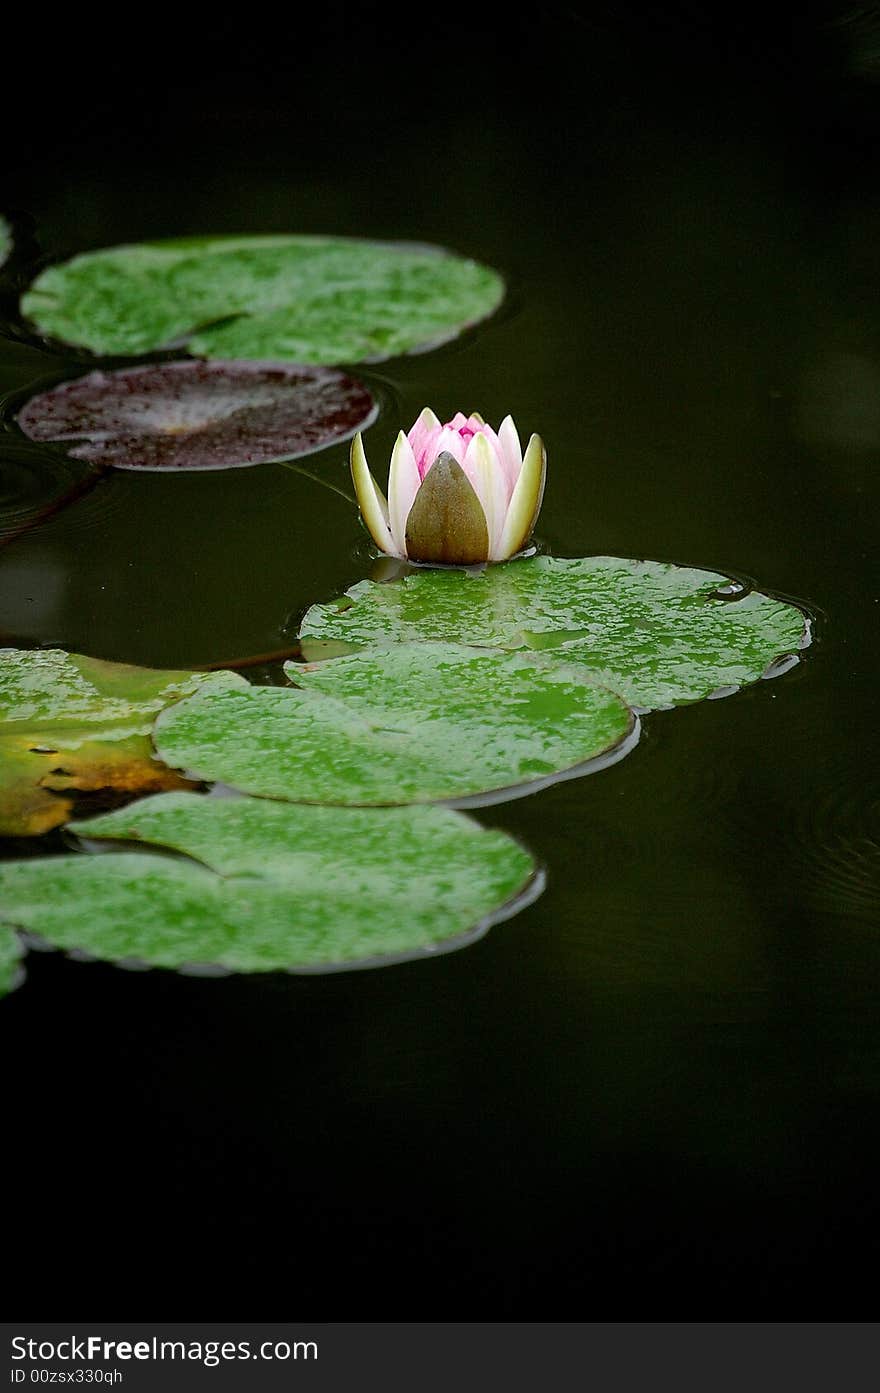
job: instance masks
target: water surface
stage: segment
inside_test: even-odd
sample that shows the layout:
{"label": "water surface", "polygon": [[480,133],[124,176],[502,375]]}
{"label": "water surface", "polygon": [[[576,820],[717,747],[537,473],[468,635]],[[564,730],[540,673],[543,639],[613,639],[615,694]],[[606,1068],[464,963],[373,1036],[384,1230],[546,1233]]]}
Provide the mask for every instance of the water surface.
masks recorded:
{"label": "water surface", "polygon": [[[461,953],[368,973],[203,980],[30,955],[27,984],[3,1005],[16,1207],[11,1221],[20,1289],[86,1309],[384,1318],[844,1315],[865,1311],[855,1258],[878,1246],[879,1083],[876,529],[880,403],[878,109],[871,57],[832,12],[771,25],[747,12],[714,25],[679,11],[649,24],[572,7],[510,21],[502,48],[478,21],[479,78],[461,87],[440,16],[428,24],[429,80],[416,65],[422,38],[316,21],[303,52],[256,39],[233,52],[224,33],[155,76],[152,40],[140,60],[82,61],[76,95],[64,84],[61,39],[19,143],[7,201],[25,241],[13,271],[23,285],[44,260],[129,240],[210,232],[309,231],[439,242],[498,267],[510,278],[509,302],[491,322],[441,350],[361,371],[383,406],[368,447],[377,463],[426,403],[446,418],[459,408],[542,433],[551,456],[540,541],[558,555],[640,555],[728,571],[807,605],[816,617],[816,643],[796,670],[731,698],[647,717],[639,748],[622,764],[478,815],[524,839],[547,864],[547,892],[520,915]],[[277,464],[202,476],[113,474],[90,495],[0,553],[0,627],[9,643],[58,645],[112,659],[180,668],[279,649],[301,612],[371,572],[354,509],[343,497]],[[4,529],[78,476],[82,467],[7,430],[2,436]],[[0,388],[16,400],[88,361],[0,339]],[[102,1261],[85,1277],[66,1246],[69,1232],[86,1232]],[[346,489],[346,448],[311,457],[309,467]]]}

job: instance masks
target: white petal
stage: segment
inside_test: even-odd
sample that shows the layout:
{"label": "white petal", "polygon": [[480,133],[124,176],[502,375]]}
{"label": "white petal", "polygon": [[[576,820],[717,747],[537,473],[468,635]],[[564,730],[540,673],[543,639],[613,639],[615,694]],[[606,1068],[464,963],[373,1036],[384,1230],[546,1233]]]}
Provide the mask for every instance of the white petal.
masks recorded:
{"label": "white petal", "polygon": [[522,453],[520,440],[513,418],[508,414],[499,428],[498,437],[502,462],[508,482],[508,496],[511,498],[522,468]]}
{"label": "white petal", "polygon": [[388,505],[390,528],[398,555],[406,555],[406,521],[421,482],[412,447],[405,434],[400,430],[391,457],[388,487]]}
{"label": "white petal", "polygon": [[529,537],[539,514],[542,501],[546,476],[546,452],[539,436],[533,434],[528,445],[522,467],[507,513],[496,554],[490,553],[490,560],[505,560],[523,548]]}
{"label": "white petal", "polygon": [[359,431],[353,439],[350,450],[350,464],[352,478],[361,514],[376,545],[387,554],[403,558],[405,554],[396,549],[390,529],[387,503],[368,467],[361,435]]}
{"label": "white petal", "polygon": [[473,487],[482,506],[486,517],[489,540],[489,554],[490,560],[500,540],[507,508],[507,495],[502,467],[499,459],[489,440],[482,432],[472,437],[461,466]]}

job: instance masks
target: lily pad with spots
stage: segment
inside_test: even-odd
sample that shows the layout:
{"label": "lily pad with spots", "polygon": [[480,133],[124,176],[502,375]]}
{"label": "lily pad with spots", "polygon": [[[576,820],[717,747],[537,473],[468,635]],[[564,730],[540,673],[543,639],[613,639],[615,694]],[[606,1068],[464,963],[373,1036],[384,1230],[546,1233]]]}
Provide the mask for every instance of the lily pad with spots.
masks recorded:
{"label": "lily pad with spots", "polygon": [[658,562],[605,557],[567,559],[536,557],[475,570],[420,570],[388,583],[360,582],[335,601],[311,607],[299,627],[304,656],[310,658],[384,644],[441,641],[540,651],[548,657],[584,668],[593,679],[620,693],[630,705],[646,710],[700,700],[721,691],[733,690],[785,668],[810,641],[810,624],[799,608],[757,591],[748,591],[722,574]]}
{"label": "lily pad with spots", "polygon": [[131,849],[8,862],[0,866],[0,911],[3,921],[67,950],[77,949],[108,961],[130,961],[167,968],[220,967],[234,972],[311,971],[375,965],[464,946],[520,907],[541,888],[535,864],[522,845],[500,831],[484,829],[464,815],[435,807],[376,810],[301,807],[252,798],[215,798],[171,792],[145,799],[130,808],[72,826],[91,845],[131,841]]}
{"label": "lily pad with spots", "polygon": [[153,738],[162,760],[199,779],[218,781],[253,794],[312,803],[378,805],[509,796],[536,789],[566,773],[585,772],[590,761],[623,756],[639,735],[631,711],[618,696],[594,684],[584,670],[530,653],[507,653],[449,644],[425,643],[357,654],[308,668],[288,664],[287,672],[298,685],[292,689],[258,687],[199,693],[159,716]]}
{"label": "lily pad with spots", "polygon": [[69,820],[76,794],[106,792],[128,796],[187,786],[180,774],[156,760],[148,736],[155,717],[164,707],[202,687],[215,691],[248,684],[232,672],[204,673],[151,669],[115,663],[58,650],[1,649],[0,664],[0,836],[39,835]]}
{"label": "lily pad with spots", "polygon": [[205,358],[278,360],[326,364],[377,360],[434,346],[493,313],[503,297],[503,279],[489,267],[434,247],[333,237],[283,236],[207,237],[119,246],[84,254],[42,272],[22,301],[22,311],[45,335],[107,355],[133,355],[186,344],[194,355]]}
{"label": "lily pad with spots", "polygon": [[366,427],[377,415],[377,406],[366,386],[342,372],[328,368],[245,362],[206,363],[186,360],[140,366],[111,372],[96,371],[32,397],[17,415],[18,426],[32,440],[68,443],[71,456],[122,469],[161,470],[225,469],[293,458],[325,448]]}

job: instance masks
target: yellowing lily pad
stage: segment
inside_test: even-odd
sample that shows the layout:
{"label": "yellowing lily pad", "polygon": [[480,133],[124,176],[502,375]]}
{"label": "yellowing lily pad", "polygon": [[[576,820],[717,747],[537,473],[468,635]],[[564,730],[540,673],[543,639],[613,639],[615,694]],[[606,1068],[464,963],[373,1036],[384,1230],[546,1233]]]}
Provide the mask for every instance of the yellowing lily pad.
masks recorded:
{"label": "yellowing lily pad", "polygon": [[[143,800],[130,808],[72,826],[91,842],[133,842],[138,849],[25,860],[0,865],[0,911],[3,921],[64,949],[78,949],[109,961],[128,960],[169,968],[218,966],[237,972],[326,970],[375,965],[464,946],[519,908],[540,889],[535,864],[524,848],[504,833],[480,827],[464,815],[435,807],[377,810],[302,807],[251,798],[213,798],[172,792]],[[155,854],[163,847],[178,855]]]}
{"label": "yellowing lily pad", "polygon": [[108,355],[139,354],[186,343],[194,355],[207,358],[279,360],[326,364],[382,359],[441,343],[495,311],[503,296],[503,282],[495,270],[437,248],[329,237],[260,236],[197,238],[120,246],[82,255],[42,273],[22,300],[22,311],[46,335]]}
{"label": "yellowing lily pad", "polygon": [[76,793],[106,791],[131,796],[187,786],[185,779],[156,760],[148,735],[157,712],[202,686],[214,690],[247,685],[237,674],[158,670],[119,664],[57,650],[1,649],[0,662],[0,836],[39,835],[69,820]]}
{"label": "yellowing lily pad", "polygon": [[582,670],[532,653],[513,654],[449,644],[424,643],[359,654],[306,668],[288,664],[287,672],[298,685],[292,689],[258,687],[199,693],[160,715],[153,735],[162,760],[197,778],[221,782],[253,794],[312,803],[382,805],[527,793],[568,772],[585,772],[588,762],[625,753],[637,740],[637,726],[627,705],[616,695],[594,684]]}
{"label": "yellowing lily pad", "polygon": [[30,439],[71,443],[71,456],[122,469],[155,470],[225,469],[299,457],[347,438],[373,421],[378,409],[366,386],[336,369],[281,364],[238,362],[206,363],[188,360],[146,365],[112,372],[96,371],[33,397],[17,415],[18,425]]}
{"label": "yellowing lily pad", "polygon": [[311,658],[385,644],[442,641],[541,651],[548,657],[583,668],[593,679],[620,693],[632,705],[645,710],[699,700],[722,690],[733,690],[785,668],[810,641],[809,622],[798,608],[759,592],[746,590],[722,574],[659,562],[607,557],[565,559],[538,557],[488,567],[481,571],[421,570],[389,583],[360,582],[338,600],[310,608],[299,629],[304,656]]}

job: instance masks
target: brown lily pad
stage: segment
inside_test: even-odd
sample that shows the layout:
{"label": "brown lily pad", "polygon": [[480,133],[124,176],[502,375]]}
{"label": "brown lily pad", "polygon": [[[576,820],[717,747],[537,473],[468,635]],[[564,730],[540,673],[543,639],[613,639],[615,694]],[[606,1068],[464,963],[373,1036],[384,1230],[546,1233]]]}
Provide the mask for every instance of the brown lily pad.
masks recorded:
{"label": "brown lily pad", "polygon": [[178,360],[107,372],[98,370],[32,397],[18,414],[17,423],[26,436],[36,441],[71,443],[71,456],[107,466],[133,470],[192,470],[243,467],[310,454],[349,437],[375,419],[378,407],[367,388],[351,376],[331,368],[259,362]]}

